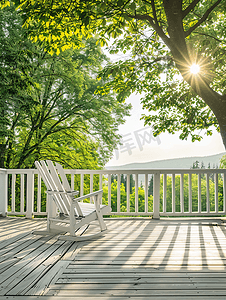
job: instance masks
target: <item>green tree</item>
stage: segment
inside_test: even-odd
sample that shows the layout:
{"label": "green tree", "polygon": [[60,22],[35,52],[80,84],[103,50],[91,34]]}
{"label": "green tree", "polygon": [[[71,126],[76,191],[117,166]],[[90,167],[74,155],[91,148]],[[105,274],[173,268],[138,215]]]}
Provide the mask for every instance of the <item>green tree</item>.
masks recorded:
{"label": "green tree", "polygon": [[[129,51],[131,58],[106,67],[100,77],[110,77],[111,81],[104,88],[100,88],[100,93],[107,93],[113,88],[118,94],[118,99],[122,100],[135,91],[145,94],[142,101],[144,108],[150,111],[150,115],[143,116],[145,124],[153,124],[154,135],[167,131],[171,133],[181,130],[180,139],[186,139],[190,134],[193,140],[201,140],[201,135],[196,130],[202,130],[208,135],[212,135],[212,126],[216,127],[221,133],[223,142],[226,148],[226,117],[225,72],[225,0],[136,0],[132,1],[90,0],[79,2],[56,1],[52,2],[43,0],[33,1],[17,0],[24,18],[24,23],[30,30],[32,40],[38,39],[42,41],[51,52],[59,51],[73,44],[80,47],[82,43],[82,36],[99,33],[100,37],[100,42],[106,44],[108,38],[115,39],[111,52],[116,53]],[[197,74],[192,74],[189,68],[194,64],[198,64],[201,71]],[[73,33],[77,40],[72,41]]]}
{"label": "green tree", "polygon": [[0,10],[0,92],[0,167],[5,167],[7,164],[7,153],[12,150],[15,139],[15,134],[16,126],[24,120],[32,107],[36,104],[34,100],[31,96],[31,91],[35,84],[32,79],[31,75],[32,65],[32,55],[37,54],[35,46],[27,39],[25,31],[21,31],[21,22],[18,22],[18,18],[14,8],[10,6],[8,9]]}
{"label": "green tree", "polygon": [[199,164],[200,165],[199,161],[196,161],[192,164],[194,165],[190,168],[193,169],[199,169],[200,168]]}
{"label": "green tree", "polygon": [[[129,106],[118,102],[113,94],[103,95],[94,94],[97,86],[105,84],[103,80],[97,81],[96,76],[107,59],[93,37],[83,42],[85,46],[81,49],[67,49],[63,53],[51,55],[37,43],[31,43],[26,36],[27,31],[22,28],[20,17],[11,7],[2,10],[1,34],[2,38],[1,42],[2,54],[0,61],[2,65],[1,76],[4,87],[1,91],[2,111],[2,124],[1,149],[1,167],[16,168],[33,166],[34,161],[38,159],[51,158],[61,162],[65,167],[80,168],[96,168],[105,164],[119,140],[118,125],[124,122],[123,117],[128,114]],[[22,85],[21,89],[16,88],[18,81],[15,76],[21,81],[29,82]],[[4,92],[8,89],[11,94]]]}

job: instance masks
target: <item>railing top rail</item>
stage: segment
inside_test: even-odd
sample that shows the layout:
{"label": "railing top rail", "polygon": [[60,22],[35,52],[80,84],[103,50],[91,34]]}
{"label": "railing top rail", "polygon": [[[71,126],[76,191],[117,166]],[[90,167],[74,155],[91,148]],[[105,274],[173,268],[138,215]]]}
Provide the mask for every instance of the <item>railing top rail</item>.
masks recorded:
{"label": "railing top rail", "polygon": [[32,173],[30,174],[34,173],[32,174],[38,174],[38,170],[36,169],[6,169],[7,174],[25,174]]}
{"label": "railing top rail", "polygon": [[141,169],[121,170],[83,170],[79,169],[77,170],[69,169],[65,169],[65,172],[68,174],[119,174],[156,174],[154,173],[163,174],[189,174],[189,173],[193,174],[220,173],[218,174],[225,173],[226,175],[226,169]]}
{"label": "railing top rail", "polygon": [[[65,169],[65,173],[68,174],[107,174],[105,175],[112,174],[156,174],[154,173],[161,174],[208,174],[215,173],[222,174],[222,173],[226,174],[226,169],[147,169],[115,170],[106,170],[108,169],[100,170],[78,169]],[[38,174],[38,173],[37,169],[0,169],[0,172],[7,172],[7,174],[27,174],[29,173]]]}

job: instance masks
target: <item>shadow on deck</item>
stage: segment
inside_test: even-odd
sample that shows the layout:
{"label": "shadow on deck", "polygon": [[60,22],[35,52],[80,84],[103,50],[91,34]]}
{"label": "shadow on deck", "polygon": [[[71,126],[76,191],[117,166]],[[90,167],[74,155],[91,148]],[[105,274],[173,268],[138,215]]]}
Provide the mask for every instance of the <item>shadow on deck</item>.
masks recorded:
{"label": "shadow on deck", "polygon": [[[188,300],[197,299],[226,299],[226,226],[221,219],[183,218],[176,218],[156,220],[134,218],[136,219],[105,219],[108,227],[108,232],[98,239],[82,242],[59,241],[56,236],[40,236],[31,234],[32,230],[46,227],[46,221],[38,219],[7,218],[0,218],[0,300],[7,299],[50,299],[62,300],[62,299],[121,300],[132,299],[137,300],[146,299],[155,299],[159,300],[174,299]],[[95,230],[95,226],[90,226],[86,234]]]}

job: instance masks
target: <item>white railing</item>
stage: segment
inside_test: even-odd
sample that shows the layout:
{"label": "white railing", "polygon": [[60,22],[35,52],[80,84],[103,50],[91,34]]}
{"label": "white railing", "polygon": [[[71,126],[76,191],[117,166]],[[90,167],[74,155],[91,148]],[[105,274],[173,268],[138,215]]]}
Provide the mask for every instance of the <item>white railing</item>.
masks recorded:
{"label": "white railing", "polygon": [[[145,216],[152,216],[157,219],[161,216],[213,216],[226,215],[226,169],[163,169],[141,170],[69,170],[65,170],[71,184],[71,188],[79,190],[81,195],[100,189],[104,189],[103,198],[103,203],[112,206],[112,215]],[[14,169],[8,170],[0,169],[0,212],[4,215],[24,215],[28,218],[38,215],[46,215],[46,198],[45,187],[40,177],[35,169]]]}

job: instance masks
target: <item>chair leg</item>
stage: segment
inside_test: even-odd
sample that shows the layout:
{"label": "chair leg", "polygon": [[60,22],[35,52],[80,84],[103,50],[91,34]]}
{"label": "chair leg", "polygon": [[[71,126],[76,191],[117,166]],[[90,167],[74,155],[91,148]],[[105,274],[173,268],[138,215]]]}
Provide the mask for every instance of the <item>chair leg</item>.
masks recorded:
{"label": "chair leg", "polygon": [[97,218],[101,229],[101,231],[103,231],[107,229],[107,227],[103,219],[103,216],[101,212],[100,205],[100,201],[101,199],[99,195],[95,198],[95,205]]}
{"label": "chair leg", "polygon": [[47,226],[46,230],[36,230],[32,231],[32,234],[39,235],[51,235],[62,234],[66,232],[64,231],[60,230],[56,228],[55,230],[55,228],[51,228],[51,221],[48,217],[47,222]]}
{"label": "chair leg", "polygon": [[101,231],[103,231],[107,229],[107,227],[103,219],[103,217],[101,213],[98,215],[98,221],[100,225]]}

